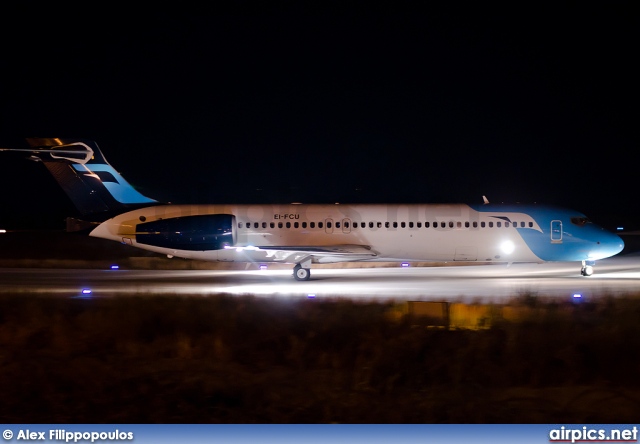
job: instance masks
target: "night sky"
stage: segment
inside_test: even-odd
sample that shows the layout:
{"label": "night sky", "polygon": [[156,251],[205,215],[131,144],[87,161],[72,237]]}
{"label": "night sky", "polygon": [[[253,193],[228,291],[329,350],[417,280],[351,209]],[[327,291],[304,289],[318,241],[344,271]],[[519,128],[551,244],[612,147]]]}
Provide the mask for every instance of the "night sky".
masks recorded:
{"label": "night sky", "polygon": [[[143,11],[106,9],[77,10],[71,15],[58,10],[20,15],[4,14],[0,38],[0,147],[21,147],[25,137],[78,137],[96,140],[109,162],[144,195],[174,203],[481,202],[484,194],[493,202],[549,203],[578,209],[597,221],[634,218],[637,212],[638,68],[639,16],[633,2],[597,3],[517,4],[518,8],[457,5],[448,10],[380,2],[294,2],[260,7],[241,1],[235,7],[181,6],[171,10],[159,4]],[[0,152],[0,228],[64,227],[63,217],[76,214],[73,207],[42,165]]]}

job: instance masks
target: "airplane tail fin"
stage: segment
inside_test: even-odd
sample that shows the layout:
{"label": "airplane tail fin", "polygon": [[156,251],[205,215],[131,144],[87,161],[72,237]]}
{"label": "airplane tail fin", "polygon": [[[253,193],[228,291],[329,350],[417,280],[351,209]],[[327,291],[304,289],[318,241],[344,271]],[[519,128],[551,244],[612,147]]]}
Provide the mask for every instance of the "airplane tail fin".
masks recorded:
{"label": "airplane tail fin", "polygon": [[117,214],[134,209],[154,204],[158,202],[141,194],[132,187],[105,159],[95,142],[81,139],[37,138],[26,139],[31,148],[23,149],[14,149],[4,148],[0,150],[7,151],[20,151],[31,154],[30,159],[42,162],[67,194],[83,217],[103,220]]}

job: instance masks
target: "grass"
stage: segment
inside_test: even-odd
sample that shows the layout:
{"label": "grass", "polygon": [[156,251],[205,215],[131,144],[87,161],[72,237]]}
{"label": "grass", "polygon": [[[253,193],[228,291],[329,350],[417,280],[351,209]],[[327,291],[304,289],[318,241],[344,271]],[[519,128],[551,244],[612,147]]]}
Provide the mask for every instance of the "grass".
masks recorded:
{"label": "grass", "polygon": [[640,417],[640,336],[639,331],[640,297],[606,298],[593,303],[563,304],[529,296],[512,300],[511,306],[525,306],[529,314],[514,322],[497,316],[484,330],[429,329],[409,316],[389,316],[394,310],[392,303],[359,303],[346,300],[286,300],[218,295],[213,297],[133,296],[98,299],[60,299],[42,295],[16,294],[0,296],[0,423],[540,423],[632,423]]}

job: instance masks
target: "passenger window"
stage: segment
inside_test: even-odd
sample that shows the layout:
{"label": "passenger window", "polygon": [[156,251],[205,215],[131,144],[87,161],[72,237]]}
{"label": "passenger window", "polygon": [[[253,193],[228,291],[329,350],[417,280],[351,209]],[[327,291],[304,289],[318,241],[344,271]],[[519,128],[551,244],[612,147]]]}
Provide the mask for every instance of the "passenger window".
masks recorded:
{"label": "passenger window", "polygon": [[323,227],[323,222],[318,222],[318,228],[322,229]]}
{"label": "passenger window", "polygon": [[465,228],[469,228],[470,227],[470,223],[467,221],[465,221]]}
{"label": "passenger window", "polygon": [[529,228],[533,228],[533,222],[529,222],[528,224]]}
{"label": "passenger window", "polygon": [[492,220],[490,223],[489,221],[489,227],[492,228],[494,224],[493,224]]}
{"label": "passenger window", "polygon": [[474,221],[472,225],[474,227],[472,228],[477,228],[478,226],[478,222],[476,221]]}
{"label": "passenger window", "polygon": [[452,228],[454,227],[454,225],[453,221],[450,221],[449,223],[449,227]]}
{"label": "passenger window", "polygon": [[262,222],[262,228],[267,228],[267,223],[266,222]]}
{"label": "passenger window", "polygon": [[302,228],[305,229],[307,228],[307,224],[306,222],[302,222]]}
{"label": "passenger window", "polygon": [[462,226],[462,224],[459,220],[456,225],[457,225],[457,228],[461,228]]}
{"label": "passenger window", "polygon": [[274,228],[275,227],[275,223],[273,222],[270,223],[270,228]]}
{"label": "passenger window", "polygon": [[429,228],[430,226],[430,222],[425,222],[425,228]]}
{"label": "passenger window", "polygon": [[327,222],[327,224],[326,224],[328,229],[331,229],[332,228],[332,224],[331,222]]}
{"label": "passenger window", "polygon": [[313,228],[311,229],[315,228],[315,222],[310,222],[310,228]]}
{"label": "passenger window", "polygon": [[417,228],[421,228],[422,227],[422,223],[421,222],[417,222]]}
{"label": "passenger window", "polygon": [[405,228],[406,227],[406,223],[404,221],[400,223],[401,227],[401,228]]}
{"label": "passenger window", "polygon": [[409,228],[413,228],[414,227],[414,223],[413,222],[409,222]]}
{"label": "passenger window", "polygon": [[487,225],[486,224],[484,221],[480,223],[481,227],[482,228],[483,228]]}
{"label": "passenger window", "polygon": [[278,228],[283,228],[283,223],[281,222],[278,223]]}
{"label": "passenger window", "polygon": [[501,227],[501,222],[497,222],[497,227]]}

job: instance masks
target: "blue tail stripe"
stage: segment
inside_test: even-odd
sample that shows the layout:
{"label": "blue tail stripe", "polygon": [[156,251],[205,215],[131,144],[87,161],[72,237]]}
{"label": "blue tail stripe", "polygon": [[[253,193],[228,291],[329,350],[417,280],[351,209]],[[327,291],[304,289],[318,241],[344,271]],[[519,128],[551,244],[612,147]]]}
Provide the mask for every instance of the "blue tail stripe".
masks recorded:
{"label": "blue tail stripe", "polygon": [[[110,174],[117,182],[110,180],[102,180],[102,183],[112,196],[119,202],[123,204],[154,203],[156,200],[148,198],[137,191],[111,166],[106,164],[99,164],[92,163],[85,165],[77,164],[73,164],[74,169],[81,173],[89,172],[90,173],[98,173],[105,172]],[[95,174],[99,176],[100,174]]]}

